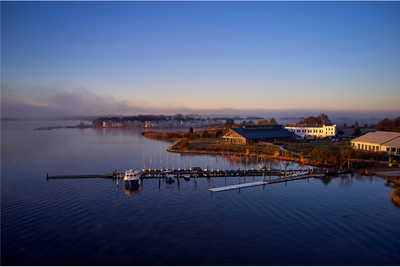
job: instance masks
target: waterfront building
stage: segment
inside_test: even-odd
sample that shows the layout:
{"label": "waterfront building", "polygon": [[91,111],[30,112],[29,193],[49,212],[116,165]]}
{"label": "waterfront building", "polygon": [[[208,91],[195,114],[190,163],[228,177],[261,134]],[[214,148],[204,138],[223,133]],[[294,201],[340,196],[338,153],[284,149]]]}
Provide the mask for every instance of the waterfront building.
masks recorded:
{"label": "waterfront building", "polygon": [[224,142],[236,144],[251,144],[261,142],[266,142],[287,141],[295,137],[295,134],[287,130],[282,128],[282,125],[246,125],[241,128],[230,128],[229,132],[223,136]]}
{"label": "waterfront building", "polygon": [[286,129],[294,133],[298,136],[302,138],[319,138],[332,137],[336,136],[337,132],[337,128],[335,123],[335,125],[325,125],[325,121],[322,125],[318,124],[292,124],[285,126],[285,130]]}
{"label": "waterfront building", "polygon": [[393,132],[377,131],[375,132],[371,132],[354,139],[351,142],[353,148],[358,149],[374,152],[383,151],[387,152],[390,155],[400,155],[400,132]]}

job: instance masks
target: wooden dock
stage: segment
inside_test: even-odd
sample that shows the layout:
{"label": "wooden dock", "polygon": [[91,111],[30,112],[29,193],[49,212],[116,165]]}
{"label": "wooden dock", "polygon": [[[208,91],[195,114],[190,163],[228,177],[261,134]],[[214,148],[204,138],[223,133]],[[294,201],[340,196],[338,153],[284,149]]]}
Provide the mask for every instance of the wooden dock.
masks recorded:
{"label": "wooden dock", "polygon": [[255,182],[226,186],[214,188],[210,188],[209,190],[213,192],[219,192],[231,190],[244,188],[269,184],[279,183],[284,182],[296,180],[309,178],[312,177],[318,177],[321,175],[319,174],[310,174],[306,173],[308,174],[295,175],[289,176],[285,178],[280,178],[271,180],[267,180]]}
{"label": "wooden dock", "polygon": [[115,178],[115,176],[114,174],[96,175],[67,175],[53,176],[49,176],[47,173],[46,175],[46,179],[73,179],[90,178]]}
{"label": "wooden dock", "polygon": [[299,169],[289,169],[285,170],[279,169],[244,169],[228,170],[230,169],[222,170],[218,170],[202,169],[199,167],[193,167],[195,168],[178,169],[170,170],[166,169],[156,170],[152,170],[150,169],[141,171],[141,178],[161,178],[166,177],[167,174],[172,174],[177,177],[183,176],[184,175],[196,178],[199,177],[226,177],[249,176],[261,176],[265,177],[267,175],[275,176],[284,175],[288,175],[306,171],[309,172],[314,172],[317,170],[307,168]]}

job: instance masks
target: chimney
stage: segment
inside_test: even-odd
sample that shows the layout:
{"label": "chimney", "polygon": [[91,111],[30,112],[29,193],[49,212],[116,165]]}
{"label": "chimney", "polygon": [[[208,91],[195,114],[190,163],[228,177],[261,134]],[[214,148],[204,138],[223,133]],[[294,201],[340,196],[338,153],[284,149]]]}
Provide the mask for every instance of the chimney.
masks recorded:
{"label": "chimney", "polygon": [[325,120],[323,120],[323,124],[325,127]]}

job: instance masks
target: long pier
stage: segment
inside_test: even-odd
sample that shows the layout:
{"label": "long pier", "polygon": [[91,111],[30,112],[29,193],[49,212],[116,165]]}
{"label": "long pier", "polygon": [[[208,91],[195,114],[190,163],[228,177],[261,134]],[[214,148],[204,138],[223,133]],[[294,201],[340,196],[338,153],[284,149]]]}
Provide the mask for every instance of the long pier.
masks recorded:
{"label": "long pier", "polygon": [[90,178],[115,178],[115,174],[96,175],[67,175],[53,176],[49,176],[47,173],[46,175],[46,179],[73,179]]}

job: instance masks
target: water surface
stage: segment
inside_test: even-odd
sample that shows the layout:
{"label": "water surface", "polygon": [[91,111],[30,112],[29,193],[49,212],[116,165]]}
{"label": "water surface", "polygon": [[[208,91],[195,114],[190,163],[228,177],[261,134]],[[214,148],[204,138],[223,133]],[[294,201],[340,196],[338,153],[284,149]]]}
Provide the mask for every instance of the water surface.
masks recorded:
{"label": "water surface", "polygon": [[[172,167],[172,154],[165,151],[172,143],[144,138],[140,133],[140,129],[126,130],[60,129],[48,131],[32,131],[39,126],[65,125],[65,122],[23,122],[3,121],[1,131],[1,260],[3,265],[400,265],[400,227],[400,209],[391,202],[389,183],[378,177],[367,177],[356,175],[342,175],[331,178],[300,180],[276,184],[210,194],[210,179],[199,177],[196,185],[194,179],[169,185],[162,179],[146,179],[141,187],[130,191],[120,186],[110,179],[45,180],[45,175],[78,174],[104,174],[141,166],[144,162],[147,167],[154,164],[166,166]],[[193,166],[218,168],[243,166],[246,161],[240,163],[220,157],[202,156],[181,157],[174,153],[174,166],[184,168],[184,162]],[[213,178],[213,187],[225,185],[225,178]],[[259,181],[263,177],[241,177],[241,182]],[[238,177],[226,178],[226,184],[238,184]],[[290,163],[289,168],[298,168],[297,163]]]}

